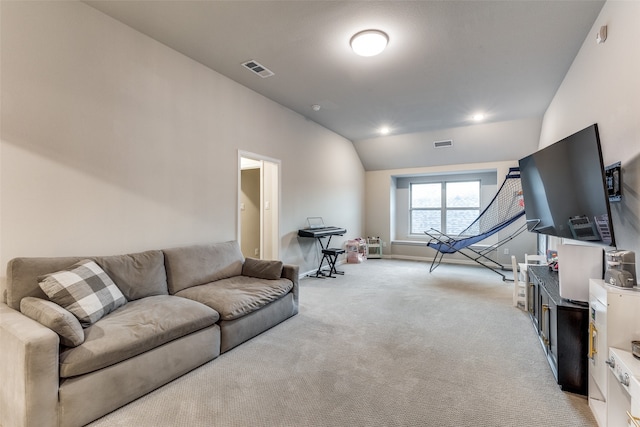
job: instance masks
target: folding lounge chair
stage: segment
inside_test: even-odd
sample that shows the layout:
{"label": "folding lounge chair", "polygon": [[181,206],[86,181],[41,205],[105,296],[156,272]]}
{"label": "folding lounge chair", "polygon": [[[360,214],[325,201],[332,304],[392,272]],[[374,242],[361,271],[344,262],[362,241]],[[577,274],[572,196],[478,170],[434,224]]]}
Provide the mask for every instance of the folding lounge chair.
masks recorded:
{"label": "folding lounge chair", "polygon": [[[471,248],[473,245],[495,234],[513,224],[525,214],[519,168],[511,168],[499,190],[487,207],[470,225],[457,236],[450,236],[434,229],[425,232],[432,240],[426,245],[437,251],[430,268],[430,273],[439,266],[445,254],[459,253],[464,256],[502,276],[503,280],[507,280],[505,275],[497,270],[504,270],[504,266],[488,257],[490,253],[514,238],[526,229],[526,223],[524,223],[508,236],[482,249]],[[470,236],[470,230],[475,230],[474,234]]]}

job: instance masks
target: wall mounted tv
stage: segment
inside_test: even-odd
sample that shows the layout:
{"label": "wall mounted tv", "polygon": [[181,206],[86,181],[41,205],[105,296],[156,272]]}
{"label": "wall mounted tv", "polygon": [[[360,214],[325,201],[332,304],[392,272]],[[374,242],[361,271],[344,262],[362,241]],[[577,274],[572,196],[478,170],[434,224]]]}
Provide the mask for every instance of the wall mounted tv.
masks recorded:
{"label": "wall mounted tv", "polygon": [[594,124],[524,158],[519,161],[528,230],[538,233],[610,246],[616,246],[613,229],[600,142],[597,124]]}

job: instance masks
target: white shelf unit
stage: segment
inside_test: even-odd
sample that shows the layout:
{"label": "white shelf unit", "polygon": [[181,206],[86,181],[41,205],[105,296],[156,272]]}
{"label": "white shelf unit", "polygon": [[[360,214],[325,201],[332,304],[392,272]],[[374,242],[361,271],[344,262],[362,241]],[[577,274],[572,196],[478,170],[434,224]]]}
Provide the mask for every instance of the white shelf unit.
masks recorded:
{"label": "white shelf unit", "polygon": [[367,247],[368,249],[367,258],[371,259],[374,258],[381,258],[382,253],[381,250],[381,241],[379,237],[367,237]]}
{"label": "white shelf unit", "polygon": [[606,363],[609,353],[609,347],[613,347],[631,351],[631,340],[640,340],[640,292],[632,289],[623,289],[608,285],[603,280],[589,279],[589,300],[590,314],[589,337],[589,371],[588,396],[589,406],[597,422],[599,427],[608,427],[608,407],[610,403],[608,393],[608,383],[609,377]]}

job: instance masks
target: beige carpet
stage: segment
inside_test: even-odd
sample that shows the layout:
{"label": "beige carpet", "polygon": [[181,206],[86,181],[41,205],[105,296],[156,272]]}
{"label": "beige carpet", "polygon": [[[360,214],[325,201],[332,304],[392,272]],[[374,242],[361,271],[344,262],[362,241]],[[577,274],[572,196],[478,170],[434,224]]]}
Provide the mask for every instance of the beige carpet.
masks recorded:
{"label": "beige carpet", "polygon": [[499,276],[483,268],[443,265],[430,274],[427,264],[400,260],[369,260],[361,264],[347,264],[340,267],[346,274],[335,279],[301,279],[300,314],[156,391],[93,423],[91,427],[136,426],[537,426],[596,426],[585,398],[561,391],[554,380],[528,316],[511,305],[511,284],[503,282]]}

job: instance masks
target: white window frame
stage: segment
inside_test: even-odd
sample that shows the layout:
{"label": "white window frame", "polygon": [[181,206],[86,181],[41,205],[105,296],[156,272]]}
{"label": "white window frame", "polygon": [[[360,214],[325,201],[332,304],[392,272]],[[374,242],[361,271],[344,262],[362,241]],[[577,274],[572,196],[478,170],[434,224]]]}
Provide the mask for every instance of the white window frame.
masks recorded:
{"label": "white window frame", "polygon": [[[452,210],[460,211],[461,210],[474,210],[480,213],[483,205],[482,202],[482,179],[470,179],[466,180],[446,180],[430,182],[409,182],[409,200],[408,215],[409,213],[408,223],[409,229],[407,230],[409,236],[424,236],[424,232],[413,232],[413,211],[440,211],[441,222],[442,230],[437,230],[447,235],[447,211]],[[474,207],[447,207],[447,184],[452,183],[465,183],[468,182],[476,182],[478,185],[478,206]],[[441,188],[441,202],[440,207],[436,208],[425,207],[425,208],[412,206],[413,197],[412,197],[414,185],[432,185],[435,184],[439,184]]]}

